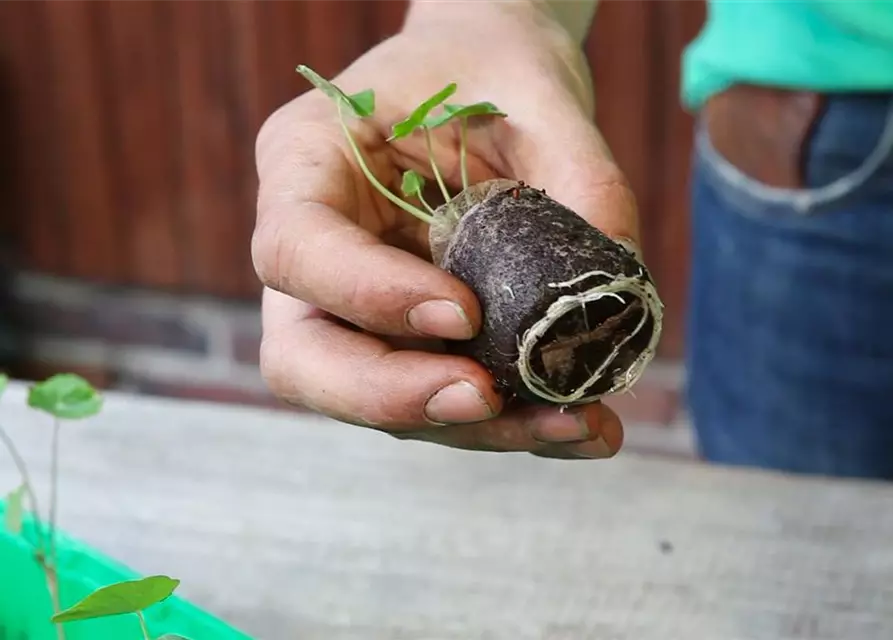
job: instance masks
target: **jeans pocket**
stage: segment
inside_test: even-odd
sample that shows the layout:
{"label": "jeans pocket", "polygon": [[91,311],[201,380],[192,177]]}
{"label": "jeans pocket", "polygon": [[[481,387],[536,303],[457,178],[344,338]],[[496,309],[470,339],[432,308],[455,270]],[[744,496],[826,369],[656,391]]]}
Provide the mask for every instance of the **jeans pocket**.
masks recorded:
{"label": "jeans pocket", "polygon": [[750,216],[775,218],[811,214],[837,207],[858,196],[878,182],[884,182],[887,187],[893,179],[893,96],[844,96],[830,98],[827,106],[814,129],[806,146],[805,168],[809,185],[803,188],[784,188],[768,185],[744,173],[718,151],[713,144],[703,119],[699,118],[696,125],[694,161],[703,178],[712,184],[718,195],[739,211]]}

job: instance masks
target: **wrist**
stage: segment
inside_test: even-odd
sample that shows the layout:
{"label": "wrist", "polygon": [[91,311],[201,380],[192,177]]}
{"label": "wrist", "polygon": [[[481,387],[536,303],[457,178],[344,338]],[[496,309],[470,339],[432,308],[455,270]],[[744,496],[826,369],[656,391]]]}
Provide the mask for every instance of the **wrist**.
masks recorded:
{"label": "wrist", "polygon": [[581,46],[588,35],[598,0],[411,0],[403,26],[403,31],[410,31],[420,27],[441,25],[445,22],[458,26],[467,25],[483,25],[494,29],[503,24],[519,26],[525,28],[535,25],[559,29],[572,39],[574,43]]}

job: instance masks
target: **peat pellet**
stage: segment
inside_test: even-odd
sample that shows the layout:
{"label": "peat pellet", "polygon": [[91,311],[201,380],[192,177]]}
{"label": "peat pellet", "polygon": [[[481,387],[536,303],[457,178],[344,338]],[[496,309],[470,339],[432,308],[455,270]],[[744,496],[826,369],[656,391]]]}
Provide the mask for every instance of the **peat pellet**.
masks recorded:
{"label": "peat pellet", "polygon": [[470,341],[449,341],[447,351],[475,359],[490,370],[505,397],[564,406],[591,402],[609,394],[625,391],[634,384],[654,355],[662,327],[662,305],[648,270],[632,253],[542,191],[514,181],[496,180],[473,186],[437,210],[429,235],[434,262],[469,286],[478,297],[483,311],[482,331]]}

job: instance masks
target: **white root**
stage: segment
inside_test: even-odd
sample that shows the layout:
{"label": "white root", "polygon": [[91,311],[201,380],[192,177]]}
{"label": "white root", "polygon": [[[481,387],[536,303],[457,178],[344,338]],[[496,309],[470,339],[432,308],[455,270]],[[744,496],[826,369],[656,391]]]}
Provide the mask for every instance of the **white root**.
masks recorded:
{"label": "white root", "polygon": [[[601,276],[609,278],[608,282],[596,285],[578,294],[562,296],[551,305],[543,318],[530,327],[518,341],[519,355],[517,365],[521,379],[531,392],[548,401],[563,405],[590,403],[610,394],[627,391],[636,383],[655,354],[662,328],[663,306],[653,284],[635,277],[619,276],[602,271],[591,271],[566,282],[548,284],[552,288],[567,288],[592,277]],[[532,353],[538,342],[559,319],[568,313],[588,304],[608,296],[624,301],[620,293],[627,293],[636,297],[642,302],[643,312],[641,319],[633,332],[617,345],[585,383],[567,395],[556,393],[533,371],[530,364]],[[653,321],[652,335],[645,349],[627,370],[616,376],[608,390],[600,394],[586,395],[586,391],[597,381],[616,358],[624,346],[643,329],[649,318]]]}

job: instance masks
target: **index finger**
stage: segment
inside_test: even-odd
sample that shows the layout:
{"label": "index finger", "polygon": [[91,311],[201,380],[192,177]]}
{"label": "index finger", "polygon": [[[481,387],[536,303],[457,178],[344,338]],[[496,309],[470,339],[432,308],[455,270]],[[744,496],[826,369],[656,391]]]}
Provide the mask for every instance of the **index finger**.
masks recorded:
{"label": "index finger", "polygon": [[[352,220],[375,219],[358,209],[372,201],[360,197],[356,167],[347,154],[340,129],[330,114],[311,117],[296,111],[297,125],[280,118],[277,129],[266,128],[258,138],[257,164],[260,183],[256,229],[252,241],[252,255],[258,276],[266,286],[311,304],[367,330],[386,335],[409,335],[459,339],[472,338],[479,328],[481,312],[476,296],[461,281],[421,258],[386,244],[376,234],[384,229],[363,228]],[[379,213],[384,216],[410,215],[388,210]],[[358,131],[358,138],[371,133]]]}

